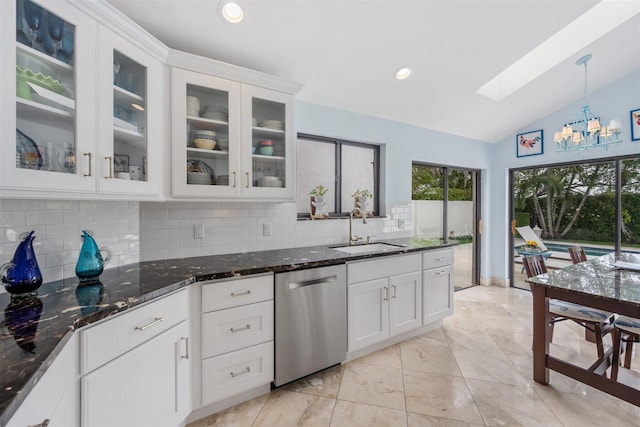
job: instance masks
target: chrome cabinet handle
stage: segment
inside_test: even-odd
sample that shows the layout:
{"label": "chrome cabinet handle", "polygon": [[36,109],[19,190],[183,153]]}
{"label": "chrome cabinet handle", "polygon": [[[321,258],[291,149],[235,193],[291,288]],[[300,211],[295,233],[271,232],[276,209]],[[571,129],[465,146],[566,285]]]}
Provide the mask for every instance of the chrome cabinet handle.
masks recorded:
{"label": "chrome cabinet handle", "polygon": [[246,174],[246,188],[249,188],[250,185],[249,174],[248,172],[244,173]]}
{"label": "chrome cabinet handle", "polygon": [[237,184],[236,179],[236,171],[233,171],[233,188],[236,188]]}
{"label": "chrome cabinet handle", "polygon": [[393,299],[397,299],[397,286],[395,285],[390,286],[392,287],[393,291],[392,297]]}
{"label": "chrome cabinet handle", "polygon": [[236,297],[240,296],[249,295],[252,293],[251,290],[247,290],[247,291],[239,293],[230,293],[231,298],[232,297]]}
{"label": "chrome cabinet handle", "polygon": [[440,271],[436,272],[436,275],[443,275],[447,274],[447,271]]}
{"label": "chrome cabinet handle", "polygon": [[305,281],[299,282],[289,282],[288,286],[290,290],[295,289],[301,287],[319,284],[335,282],[337,281],[337,276],[330,276],[323,278],[313,279]]}
{"label": "chrome cabinet handle", "polygon": [[236,333],[244,330],[248,330],[251,329],[250,323],[245,326],[240,328],[230,328],[231,333]]}
{"label": "chrome cabinet handle", "polygon": [[230,373],[231,377],[235,378],[235,377],[246,374],[251,372],[251,369],[248,365],[245,369],[245,370],[238,372],[237,373],[232,371]]}
{"label": "chrome cabinet handle", "polygon": [[384,301],[388,301],[389,299],[389,291],[388,287],[383,287],[384,296],[383,299]]}
{"label": "chrome cabinet handle", "polygon": [[105,156],[105,160],[108,160],[109,164],[109,175],[104,177],[106,178],[104,179],[109,179],[113,178],[113,157],[111,156]]}
{"label": "chrome cabinet handle", "polygon": [[88,152],[89,153],[84,153],[84,156],[88,156],[88,173],[83,175],[86,177],[91,177],[92,175],[92,153]]}
{"label": "chrome cabinet handle", "polygon": [[143,326],[137,326],[133,329],[140,331],[143,331],[148,328],[157,324],[158,324],[164,320],[164,317],[155,317],[153,321]]}
{"label": "chrome cabinet handle", "polygon": [[185,342],[185,355],[181,355],[180,359],[189,359],[189,337],[181,337],[181,340]]}
{"label": "chrome cabinet handle", "polygon": [[446,260],[446,257],[439,257],[441,258],[436,258],[435,261],[442,261]]}

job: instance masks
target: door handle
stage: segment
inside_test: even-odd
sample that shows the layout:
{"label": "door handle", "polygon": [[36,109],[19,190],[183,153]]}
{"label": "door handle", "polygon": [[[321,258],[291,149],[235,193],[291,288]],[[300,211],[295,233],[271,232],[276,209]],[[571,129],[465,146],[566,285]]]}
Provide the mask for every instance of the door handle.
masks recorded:
{"label": "door handle", "polygon": [[295,289],[301,287],[319,284],[335,282],[337,281],[337,275],[332,275],[334,276],[330,276],[322,278],[312,279],[304,281],[298,282],[289,282],[288,286],[290,290]]}
{"label": "door handle", "polygon": [[104,179],[109,179],[113,178],[113,160],[112,156],[105,156],[104,160],[108,160],[109,164],[109,175],[104,177],[106,178]]}
{"label": "door handle", "polygon": [[85,177],[91,177],[92,175],[92,153],[88,152],[89,153],[84,153],[84,156],[88,156],[88,173],[84,174]]}
{"label": "door handle", "polygon": [[384,301],[388,301],[389,299],[389,288],[387,287],[383,287],[383,290],[384,294],[383,299]]}
{"label": "door handle", "polygon": [[244,173],[246,174],[246,188],[249,188],[250,184],[249,174],[248,172]]}
{"label": "door handle", "polygon": [[481,219],[479,219],[478,224],[478,234],[481,235],[483,234],[483,220]]}
{"label": "door handle", "polygon": [[393,299],[397,299],[397,286],[395,285],[390,286],[392,287],[393,291],[392,297]]}
{"label": "door handle", "polygon": [[180,359],[189,359],[189,337],[181,337],[181,340],[185,342],[185,355],[181,355]]}
{"label": "door handle", "polygon": [[237,184],[236,179],[236,171],[234,171],[232,172],[233,176],[233,188],[236,188]]}
{"label": "door handle", "polygon": [[516,223],[515,219],[511,221],[512,234],[515,236],[516,234]]}

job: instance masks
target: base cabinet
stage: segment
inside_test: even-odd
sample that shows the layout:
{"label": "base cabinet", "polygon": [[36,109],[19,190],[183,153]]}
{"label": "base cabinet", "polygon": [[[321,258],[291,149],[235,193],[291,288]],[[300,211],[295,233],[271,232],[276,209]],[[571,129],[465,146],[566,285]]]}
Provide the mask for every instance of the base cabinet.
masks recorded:
{"label": "base cabinet", "polygon": [[182,289],[172,294],[100,322],[80,331],[81,389],[81,421],[83,426],[106,427],[176,426],[184,422],[191,409],[191,363],[190,334],[188,316],[188,289]]}
{"label": "base cabinet", "polygon": [[44,420],[48,421],[48,427],[74,427],[80,425],[80,409],[79,404],[80,396],[78,350],[78,337],[75,333],[67,343],[24,401],[7,425],[9,427],[20,427],[46,425]]}
{"label": "base cabinet", "polygon": [[422,323],[427,324],[442,319],[453,314],[454,310],[454,282],[453,259],[453,249],[439,251],[435,251],[423,254],[423,294],[424,298],[423,303],[424,314]]}
{"label": "base cabinet", "polygon": [[188,339],[188,329],[185,321],[184,321],[82,378],[82,425],[95,427],[124,426],[138,427],[143,426],[177,426],[188,416],[189,406],[184,391],[188,391]]}
{"label": "base cabinet", "polygon": [[420,327],[422,323],[422,287],[420,255],[416,254],[348,264],[348,351],[352,352],[380,342],[395,335]]}

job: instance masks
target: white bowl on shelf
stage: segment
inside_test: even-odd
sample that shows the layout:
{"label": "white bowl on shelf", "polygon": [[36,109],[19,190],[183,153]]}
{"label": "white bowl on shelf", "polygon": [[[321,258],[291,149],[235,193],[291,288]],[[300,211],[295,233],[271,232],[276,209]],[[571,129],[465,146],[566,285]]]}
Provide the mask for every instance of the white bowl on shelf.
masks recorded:
{"label": "white bowl on shelf", "polygon": [[213,150],[216,146],[216,141],[215,139],[203,138],[194,138],[193,143],[196,148],[203,149]]}

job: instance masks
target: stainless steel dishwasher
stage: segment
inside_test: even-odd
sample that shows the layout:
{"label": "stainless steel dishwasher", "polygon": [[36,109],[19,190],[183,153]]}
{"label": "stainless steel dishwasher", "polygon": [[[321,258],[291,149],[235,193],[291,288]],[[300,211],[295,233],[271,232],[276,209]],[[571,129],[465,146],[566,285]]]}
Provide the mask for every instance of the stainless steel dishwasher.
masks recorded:
{"label": "stainless steel dishwasher", "polygon": [[275,376],[274,385],[279,386],[331,366],[345,361],[347,349],[347,300],[346,265],[338,265],[276,274],[275,283]]}

